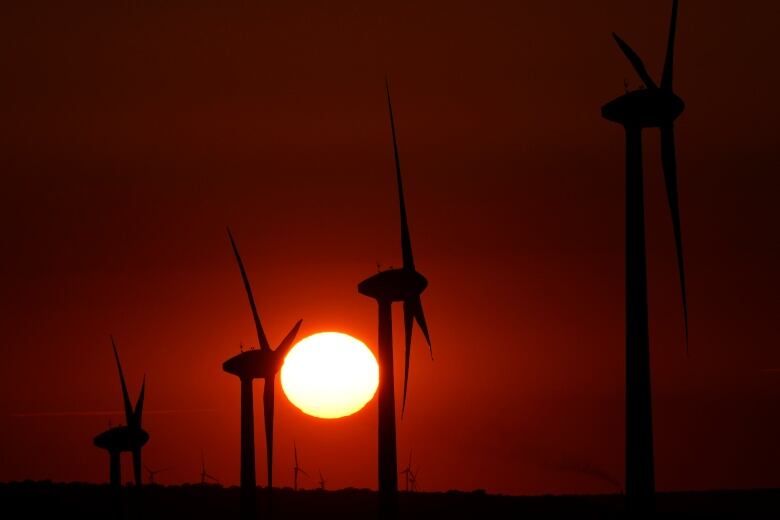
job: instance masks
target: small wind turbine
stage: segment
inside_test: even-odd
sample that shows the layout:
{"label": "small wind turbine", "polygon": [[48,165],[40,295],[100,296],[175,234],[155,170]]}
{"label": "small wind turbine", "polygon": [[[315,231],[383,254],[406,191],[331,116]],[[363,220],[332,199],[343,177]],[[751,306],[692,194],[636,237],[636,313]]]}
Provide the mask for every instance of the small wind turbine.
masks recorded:
{"label": "small wind turbine", "polygon": [[297,448],[297,446],[294,441],[294,463],[295,461],[294,470],[294,490],[297,491],[298,489],[298,477],[299,473],[307,477],[311,478],[309,474],[299,466]]}
{"label": "small wind turbine", "polygon": [[110,428],[94,438],[93,442],[95,446],[107,450],[110,456],[110,485],[116,489],[121,488],[121,469],[120,452],[131,452],[133,459],[133,469],[136,486],[142,486],[142,466],[141,453],[142,447],[149,441],[149,435],[142,427],[142,416],[145,392],[145,374],[135,408],[132,407],[115,343],[112,336],[111,341],[120,381],[125,414],[126,424]]}
{"label": "small wind turbine", "polygon": [[409,476],[409,480],[412,492],[417,492],[418,488],[417,477],[419,473],[419,468],[415,471],[411,471],[410,469]]}
{"label": "small wind turbine", "polygon": [[319,474],[319,489],[324,491],[325,489],[325,485],[326,483],[322,473],[320,469]]}
{"label": "small wind turbine", "polygon": [[412,463],[412,452],[410,449],[409,459],[407,467],[400,471],[399,474],[405,475],[405,491],[410,491],[410,478],[412,474],[412,469],[411,471]]}
{"label": "small wind turbine", "polygon": [[386,80],[386,91],[392,138],[400,210],[401,244],[403,263],[401,268],[382,271],[359,283],[358,292],[377,301],[379,313],[378,336],[379,365],[380,371],[378,394],[378,456],[379,498],[381,512],[392,515],[397,509],[398,481],[396,435],[396,427],[392,327],[392,303],[403,302],[405,339],[404,378],[402,416],[404,412],[407,393],[411,342],[413,322],[417,322],[430,348],[431,344],[427,325],[421,301],[421,295],[428,285],[427,279],[415,269],[406,210],[398,149],[389,86]]}
{"label": "small wind turbine", "polygon": [[205,485],[209,479],[210,480],[218,484],[219,480],[215,477],[209,474],[206,470],[205,458],[203,450],[201,450],[201,485]]}
{"label": "small wind turbine", "polygon": [[275,377],[281,366],[286,355],[292,346],[302,321],[298,321],[276,349],[272,350],[263,329],[254,299],[248,277],[232,234],[228,228],[228,235],[244,284],[257,333],[260,348],[244,351],[223,363],[223,370],[240,378],[241,386],[241,452],[240,471],[242,512],[247,516],[251,515],[256,506],[255,495],[256,486],[255,463],[253,385],[253,379],[264,379],[263,401],[267,459],[267,488],[270,493],[273,486],[272,472],[273,456],[274,396]]}
{"label": "small wind turbine", "polygon": [[626,493],[629,501],[641,508],[651,508],[655,489],[648,316],[645,227],[642,161],[642,133],[645,128],[660,128],[661,159],[674,232],[684,320],[686,353],[688,349],[688,316],[677,181],[674,122],[685,108],[684,101],[673,92],[673,68],[678,6],[678,0],[674,0],[662,77],[660,86],[653,81],[637,53],[617,35],[613,33],[613,37],[644,83],[647,88],[627,93],[603,106],[601,115],[606,119],[623,125],[626,137],[626,301]]}
{"label": "small wind turbine", "polygon": [[146,465],[144,463],[144,468],[146,471],[148,475],[148,480],[149,484],[154,484],[155,482],[155,475],[156,475],[163,472],[168,471],[173,468],[168,467],[154,470],[150,468]]}

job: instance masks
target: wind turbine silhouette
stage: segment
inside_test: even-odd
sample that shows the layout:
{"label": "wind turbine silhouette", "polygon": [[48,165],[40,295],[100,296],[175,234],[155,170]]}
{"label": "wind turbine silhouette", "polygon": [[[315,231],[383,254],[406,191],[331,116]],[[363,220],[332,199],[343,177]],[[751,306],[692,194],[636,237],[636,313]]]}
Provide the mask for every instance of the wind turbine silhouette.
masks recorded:
{"label": "wind turbine silhouette", "polygon": [[146,465],[144,464],[143,468],[147,471],[149,484],[154,484],[155,482],[155,475],[159,473],[171,470],[172,468],[168,467],[155,470],[154,470],[150,468]]}
{"label": "wind turbine silhouette", "polygon": [[405,336],[404,383],[402,413],[404,414],[408,385],[409,362],[413,322],[417,322],[430,348],[431,344],[420,296],[428,284],[426,278],[415,269],[407,218],[394,120],[388,82],[385,82],[392,137],[400,211],[403,268],[381,271],[358,284],[358,292],[376,300],[379,312],[378,343],[380,373],[378,395],[379,492],[380,510],[392,515],[397,509],[397,462],[392,327],[392,302],[403,302]]}
{"label": "wind turbine silhouette", "polygon": [[149,441],[149,434],[141,427],[145,390],[145,384],[146,376],[144,376],[138,399],[135,408],[132,407],[115,343],[113,337],[111,337],[113,351],[118,370],[122,393],[126,424],[110,428],[95,437],[93,441],[94,445],[109,452],[110,460],[110,484],[115,489],[121,488],[121,463],[120,456],[121,452],[132,452],[134,478],[137,487],[142,486],[142,466],[141,453],[142,447]]}
{"label": "wind turbine silhouette", "polygon": [[411,471],[410,469],[409,475],[409,479],[412,493],[413,492],[417,492],[418,490],[417,477],[419,473],[419,466],[416,471]]}
{"label": "wind turbine silhouette", "polygon": [[322,474],[321,470],[319,470],[319,489],[321,490],[325,490],[325,480]]}
{"label": "wind turbine silhouette", "polygon": [[216,483],[219,483],[219,480],[215,477],[209,474],[206,470],[204,451],[201,448],[201,485],[205,485],[209,479]]}
{"label": "wind turbine silhouette", "polygon": [[412,474],[411,465],[412,467],[412,452],[410,449],[409,459],[407,467],[400,471],[399,474],[405,475],[405,491],[410,491],[410,477]]}
{"label": "wind turbine silhouette", "polygon": [[276,376],[287,353],[292,346],[302,321],[298,321],[276,349],[272,350],[262,327],[246,271],[230,229],[228,235],[243,280],[259,341],[259,348],[242,352],[223,363],[223,371],[239,377],[241,384],[241,500],[243,515],[251,515],[256,507],[254,495],[256,488],[254,436],[253,379],[264,379],[263,403],[267,458],[267,488],[270,494],[273,487],[272,473],[273,453],[274,385]]}
{"label": "wind turbine silhouette", "polygon": [[299,466],[298,458],[297,447],[296,443],[294,441],[294,463],[295,461],[294,470],[294,490],[297,491],[298,489],[298,477],[299,473],[311,478],[309,474]]}
{"label": "wind turbine silhouette", "polygon": [[630,92],[604,105],[601,116],[624,126],[626,137],[626,405],[626,490],[628,499],[639,507],[651,507],[655,490],[648,321],[647,285],[642,158],[642,131],[646,128],[660,128],[661,142],[661,156],[669,205],[673,224],[685,327],[685,346],[688,353],[688,316],[677,182],[674,122],[684,109],[684,101],[673,92],[673,68],[678,6],[678,0],[674,0],[662,78],[659,86],[652,80],[639,56],[620,37],[613,33],[613,37],[647,87],[641,90]]}

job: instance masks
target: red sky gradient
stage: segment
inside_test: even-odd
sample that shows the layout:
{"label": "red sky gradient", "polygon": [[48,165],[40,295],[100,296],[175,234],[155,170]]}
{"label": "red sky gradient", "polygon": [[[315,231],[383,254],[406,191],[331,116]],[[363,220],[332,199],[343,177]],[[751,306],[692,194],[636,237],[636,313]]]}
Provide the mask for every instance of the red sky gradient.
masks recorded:
{"label": "red sky gradient", "polygon": [[[376,349],[376,304],[357,293],[356,284],[377,269],[401,263],[390,137],[383,88],[384,73],[390,76],[417,268],[431,281],[423,297],[436,359],[431,363],[418,329],[415,333],[407,415],[399,425],[399,457],[413,448],[422,490],[475,489],[515,494],[609,492],[615,487],[576,469],[591,466],[623,479],[624,419],[623,230],[623,133],[600,116],[600,106],[640,83],[609,35],[615,29],[643,56],[652,75],[659,76],[671,2],[646,1],[327,3],[327,7],[263,2],[264,6],[218,7],[171,1],[163,8],[116,2],[5,5],[0,24],[0,158],[3,252],[0,258],[0,480],[35,479],[106,481],[109,460],[91,441],[117,415],[24,415],[33,413],[120,410],[120,393],[108,336],[115,334],[133,395],[148,374],[145,461],[152,467],[174,466],[159,482],[197,481],[200,448],[206,451],[208,471],[230,485],[239,477],[239,383],[221,370],[221,363],[257,339],[224,227],[231,225],[246,263],[267,333],[275,346],[298,318],[305,318],[301,335],[333,329],[355,335]],[[675,88],[688,105],[677,127],[681,206],[689,289],[691,355],[686,359],[671,224],[664,196],[656,133],[645,133],[651,336],[657,485],[661,490],[780,486],[780,374],[761,370],[780,367],[778,232],[780,77],[776,64],[777,2],[681,1]],[[277,392],[276,473],[278,485],[292,485],[293,439],[307,472],[322,470],[330,488],[376,486],[376,401],[351,418],[329,421],[306,417]],[[265,463],[261,420],[257,420],[258,468]],[[401,359],[400,328],[396,328],[396,359]]]}

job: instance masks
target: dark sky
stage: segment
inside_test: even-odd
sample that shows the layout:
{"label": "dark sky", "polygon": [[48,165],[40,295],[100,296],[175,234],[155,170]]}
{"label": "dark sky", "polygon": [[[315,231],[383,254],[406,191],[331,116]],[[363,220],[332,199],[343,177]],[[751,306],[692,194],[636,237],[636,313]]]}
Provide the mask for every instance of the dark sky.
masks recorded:
{"label": "dark sky", "polygon": [[[508,493],[614,491],[612,485],[581,468],[596,468],[622,480],[624,363],[623,286],[623,133],[600,116],[600,106],[640,83],[609,35],[615,29],[643,56],[652,75],[659,78],[671,1],[551,1],[539,2],[331,2],[292,6],[286,1],[194,6],[196,2],[21,2],[4,6],[0,24],[0,223],[4,244],[0,258],[0,479],[107,480],[107,456],[92,446],[92,437],[121,415],[64,413],[120,410],[120,396],[108,335],[115,334],[133,394],[147,372],[147,463],[176,469],[159,477],[164,482],[196,481],[201,447],[206,451],[209,472],[229,484],[238,482],[239,382],[221,371],[221,363],[256,336],[224,228],[230,224],[244,256],[268,335],[274,345],[301,316],[304,335],[331,329],[351,333],[375,348],[376,304],[357,294],[356,284],[382,266],[400,265],[397,213],[383,77],[390,75],[417,267],[431,282],[423,298],[436,358],[432,363],[416,331],[406,418],[399,424],[399,454],[414,450],[423,490],[478,489]],[[677,127],[681,207],[689,286],[690,356],[686,358],[672,232],[659,165],[657,134],[645,135],[653,391],[658,487],[663,490],[780,486],[780,373],[761,371],[780,367],[778,233],[780,74],[776,66],[778,3],[682,0],[674,87],[688,105]],[[344,420],[326,421],[305,416],[277,392],[276,471],[279,485],[291,485],[293,439],[310,474],[322,469],[330,487],[376,486],[376,403]]]}

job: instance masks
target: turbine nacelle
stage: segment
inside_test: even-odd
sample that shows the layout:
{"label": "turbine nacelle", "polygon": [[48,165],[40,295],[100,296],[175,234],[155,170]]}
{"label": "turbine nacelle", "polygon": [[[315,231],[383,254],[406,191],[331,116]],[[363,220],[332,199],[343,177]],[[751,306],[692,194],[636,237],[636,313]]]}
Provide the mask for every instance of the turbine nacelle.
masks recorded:
{"label": "turbine nacelle", "polygon": [[263,379],[274,376],[280,368],[281,360],[277,352],[266,349],[257,349],[243,352],[229,359],[223,363],[223,370],[228,373],[235,375],[242,379]]}
{"label": "turbine nacelle", "polygon": [[402,268],[400,269],[392,269],[378,273],[363,281],[358,284],[358,292],[364,295],[375,299],[379,301],[391,302],[399,302],[408,300],[419,297],[426,288],[428,284],[427,280],[424,276],[417,272],[412,270]]}
{"label": "turbine nacelle", "polygon": [[605,119],[622,125],[626,127],[641,128],[659,128],[672,122],[680,116],[685,107],[683,100],[670,90],[656,89],[646,89],[630,92],[611,101],[602,107],[602,115]]}
{"label": "turbine nacelle", "polygon": [[145,430],[126,426],[118,426],[107,430],[96,436],[93,441],[94,445],[99,448],[104,449],[110,452],[131,452],[142,448],[149,440],[149,435]]}

